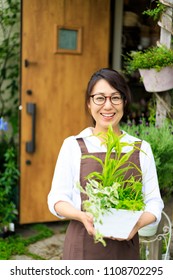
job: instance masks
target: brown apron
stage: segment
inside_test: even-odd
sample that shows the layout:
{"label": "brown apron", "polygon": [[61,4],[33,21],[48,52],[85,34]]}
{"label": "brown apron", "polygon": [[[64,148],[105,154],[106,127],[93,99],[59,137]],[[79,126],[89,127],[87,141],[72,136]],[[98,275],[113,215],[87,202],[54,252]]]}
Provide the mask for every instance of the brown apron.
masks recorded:
{"label": "brown apron", "polygon": [[[119,241],[106,238],[106,248],[100,242],[95,244],[93,236],[88,234],[84,226],[81,222],[75,220],[71,220],[68,226],[65,239],[64,245],[63,256],[62,260],[131,260],[135,260],[139,259],[139,239],[137,234],[129,241]],[[101,172],[101,165],[96,161],[90,158],[81,160],[80,175],[80,183],[84,188],[86,184],[86,176],[91,172],[96,171]],[[77,139],[77,140],[81,149],[82,155],[92,155],[88,151],[83,138]],[[139,157],[139,152],[140,151],[136,150],[131,156],[129,160],[134,163],[140,168]],[[125,176],[126,180],[132,174],[141,178],[140,173],[135,169],[130,169]],[[96,153],[92,153],[93,155],[98,157],[104,161],[105,156],[105,152],[98,152]],[[82,201],[87,199],[85,195],[81,194],[81,199]]]}

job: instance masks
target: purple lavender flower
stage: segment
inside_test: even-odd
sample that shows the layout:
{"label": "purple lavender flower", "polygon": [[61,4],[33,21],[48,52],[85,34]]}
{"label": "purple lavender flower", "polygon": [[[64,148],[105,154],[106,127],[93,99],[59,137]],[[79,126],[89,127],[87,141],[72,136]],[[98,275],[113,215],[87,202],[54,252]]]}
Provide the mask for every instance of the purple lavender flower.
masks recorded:
{"label": "purple lavender flower", "polygon": [[0,119],[0,130],[5,131],[9,130],[8,129],[8,123],[5,121],[4,120],[2,116]]}
{"label": "purple lavender flower", "polygon": [[130,121],[126,124],[130,127],[132,126],[132,123]]}

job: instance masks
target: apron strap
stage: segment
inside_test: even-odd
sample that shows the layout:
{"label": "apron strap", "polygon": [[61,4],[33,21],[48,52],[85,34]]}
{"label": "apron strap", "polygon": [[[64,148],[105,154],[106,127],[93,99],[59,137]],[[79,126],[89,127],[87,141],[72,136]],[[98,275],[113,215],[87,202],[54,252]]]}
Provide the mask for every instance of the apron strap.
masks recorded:
{"label": "apron strap", "polygon": [[77,139],[76,139],[80,147],[82,154],[84,154],[88,153],[88,150],[84,141],[83,138],[79,138]]}
{"label": "apron strap", "polygon": [[[135,146],[139,148],[140,149],[141,149],[142,141],[135,141]],[[138,150],[138,154],[140,151],[141,150]]]}

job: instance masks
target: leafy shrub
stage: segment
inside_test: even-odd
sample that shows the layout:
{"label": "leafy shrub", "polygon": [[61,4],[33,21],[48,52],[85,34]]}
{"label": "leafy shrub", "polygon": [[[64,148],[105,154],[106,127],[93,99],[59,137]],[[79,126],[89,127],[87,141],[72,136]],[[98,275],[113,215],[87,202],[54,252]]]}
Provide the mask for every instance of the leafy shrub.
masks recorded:
{"label": "leafy shrub", "polygon": [[145,140],[150,143],[155,159],[158,176],[159,183],[162,196],[164,200],[168,199],[173,192],[173,172],[172,174],[173,166],[173,121],[166,120],[161,127],[156,127],[154,124],[145,122],[145,120],[141,120],[139,125],[137,125],[131,121],[126,124],[122,124],[122,129],[128,133],[143,140]]}
{"label": "leafy shrub", "polygon": [[17,190],[17,184],[19,175],[19,171],[16,165],[16,155],[14,147],[9,147],[6,151],[4,155],[4,168],[3,172],[0,173],[0,205],[1,203],[0,212],[0,230],[3,231],[6,226],[15,221],[18,212],[17,211],[16,203],[15,199]]}
{"label": "leafy shrub", "polygon": [[17,151],[15,143],[14,145],[13,137],[9,137],[8,132],[8,123],[1,116],[0,121],[0,206],[1,204],[0,211],[0,232],[8,231],[9,224],[14,222],[17,216],[17,203],[16,199],[17,195],[17,187],[19,175],[19,172],[17,164]]}

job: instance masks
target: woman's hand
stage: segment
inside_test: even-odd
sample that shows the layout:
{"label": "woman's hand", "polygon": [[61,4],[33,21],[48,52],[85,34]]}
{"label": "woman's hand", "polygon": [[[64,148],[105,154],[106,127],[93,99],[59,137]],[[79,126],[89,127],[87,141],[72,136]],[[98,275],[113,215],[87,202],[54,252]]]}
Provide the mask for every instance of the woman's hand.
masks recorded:
{"label": "woman's hand", "polygon": [[81,222],[83,223],[89,235],[95,235],[95,231],[93,221],[93,215],[90,213],[86,212],[82,212]]}
{"label": "woman's hand", "polygon": [[143,213],[140,217],[138,221],[130,233],[127,239],[126,240],[128,241],[132,239],[139,230],[141,228],[156,221],[156,217],[152,214],[148,212],[143,212]]}
{"label": "woman's hand", "polygon": [[153,222],[155,222],[156,219],[154,215],[148,212],[144,212],[140,217],[139,219],[131,231],[129,235],[126,239],[118,238],[109,237],[112,238],[110,239],[121,241],[126,241],[124,240],[128,241],[132,239],[141,227],[142,227]]}
{"label": "woman's hand", "polygon": [[82,222],[86,229],[89,235],[95,235],[95,231],[93,223],[93,215],[90,213],[82,211],[77,209],[69,203],[64,201],[60,201],[55,204],[55,210],[58,214],[67,218],[77,220],[81,222]]}

